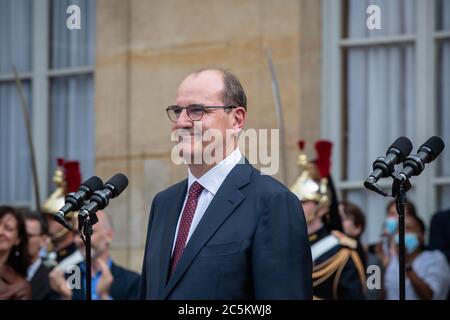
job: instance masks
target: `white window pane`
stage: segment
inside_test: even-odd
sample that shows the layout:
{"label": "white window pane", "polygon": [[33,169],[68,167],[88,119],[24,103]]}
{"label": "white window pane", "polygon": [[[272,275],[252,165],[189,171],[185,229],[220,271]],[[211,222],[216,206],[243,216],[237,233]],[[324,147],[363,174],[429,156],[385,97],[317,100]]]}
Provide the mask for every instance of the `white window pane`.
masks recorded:
{"label": "white window pane", "polygon": [[[50,140],[50,172],[53,173],[56,166],[56,159],[62,157],[68,160],[73,160],[80,161],[80,167],[83,181],[94,173],[94,147],[95,143],[94,128],[93,89],[93,75],[71,76],[70,77],[56,78],[51,81],[51,103],[50,107],[51,115]],[[49,190],[54,190],[51,174],[49,177]]]}
{"label": "white window pane", "polygon": [[[51,38],[50,42],[51,46],[51,55],[50,64],[52,69],[69,67],[86,66],[94,66],[95,50],[95,0],[51,0]],[[80,29],[68,29],[66,23],[69,14],[65,12],[70,5],[77,5],[80,9]]]}
{"label": "white window pane", "polygon": [[[27,133],[18,93],[16,87],[13,83],[4,84],[0,84],[0,182],[0,203],[5,203],[22,202],[26,203],[31,202],[32,178],[29,147],[27,137]],[[26,99],[31,109],[31,87],[29,82],[23,82],[23,90]],[[29,110],[31,118],[31,110]]]}
{"label": "white window pane", "polygon": [[0,0],[0,73],[7,74],[12,73],[11,63],[14,64],[19,72],[31,71],[32,36],[32,4],[31,0]]}
{"label": "white window pane", "polygon": [[450,186],[440,186],[438,190],[438,210],[450,209]]}
{"label": "white window pane", "polygon": [[438,106],[437,118],[439,130],[439,134],[443,139],[446,144],[446,147],[439,157],[438,175],[445,176],[450,176],[450,41],[445,41],[438,46],[438,59],[437,61],[438,81],[437,108]]}
{"label": "white window pane", "polygon": [[436,29],[439,30],[450,30],[450,0],[437,0],[436,3]]}
{"label": "white window pane", "polygon": [[414,103],[414,51],[412,46],[384,46],[378,47],[349,49],[347,57],[347,103],[345,112],[346,118],[347,157],[344,179],[352,181],[364,179],[371,170],[373,161],[379,156],[384,154],[388,146],[398,137],[404,135],[408,137],[414,137],[415,120]]}
{"label": "white window pane", "polygon": [[[350,38],[377,37],[387,35],[410,34],[415,32],[415,1],[409,0],[348,0],[347,5],[348,15],[347,20],[348,20],[346,33],[346,37]],[[380,9],[380,29],[369,30],[367,27],[367,20],[372,14],[367,14],[367,8],[371,5],[377,5]]]}

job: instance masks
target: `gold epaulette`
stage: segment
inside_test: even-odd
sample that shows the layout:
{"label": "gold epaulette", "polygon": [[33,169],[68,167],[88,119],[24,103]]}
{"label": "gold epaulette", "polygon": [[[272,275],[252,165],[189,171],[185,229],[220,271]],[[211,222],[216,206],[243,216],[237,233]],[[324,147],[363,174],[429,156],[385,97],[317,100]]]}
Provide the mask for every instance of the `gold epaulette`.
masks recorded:
{"label": "gold epaulette", "polygon": [[365,272],[363,264],[356,250],[357,246],[357,241],[347,236],[341,232],[335,230],[330,233],[338,240],[341,247],[335,254],[319,264],[313,267],[313,287],[318,286],[329,279],[334,275],[332,289],[332,295],[334,299],[338,299],[338,289],[340,278],[345,266],[349,260],[353,261],[358,272],[360,282],[364,291],[365,277]]}
{"label": "gold epaulette", "polygon": [[333,230],[332,233],[339,241],[340,244],[345,247],[352,249],[356,249],[357,247],[357,242],[356,240],[351,238],[339,231],[335,230]]}
{"label": "gold epaulette", "polygon": [[318,237],[317,233],[312,233],[314,234],[309,235],[309,240],[310,242],[315,241]]}
{"label": "gold epaulette", "polygon": [[[334,275],[332,290],[332,295],[334,299],[338,299],[338,289],[340,278],[345,266],[349,260],[352,260],[357,270],[359,276],[359,280],[361,284],[363,291],[365,291],[365,272],[363,264],[356,250],[345,247],[340,248],[336,254],[320,264],[313,267],[313,272],[312,276],[313,280],[313,288],[318,286],[330,278]],[[316,299],[321,297],[315,297]]]}

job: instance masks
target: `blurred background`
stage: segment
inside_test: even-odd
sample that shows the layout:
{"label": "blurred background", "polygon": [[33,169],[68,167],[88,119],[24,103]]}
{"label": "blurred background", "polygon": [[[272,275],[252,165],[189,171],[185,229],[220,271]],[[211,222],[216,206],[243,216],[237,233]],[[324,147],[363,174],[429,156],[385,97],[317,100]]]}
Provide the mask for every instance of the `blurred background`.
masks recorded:
{"label": "blurred background", "polygon": [[[278,128],[267,50],[271,51],[278,80],[284,116],[286,164],[286,185],[290,186],[298,176],[298,139],[305,139],[307,153],[314,157],[314,142],[322,138],[333,141],[332,173],[341,200],[349,200],[360,206],[366,215],[367,225],[362,241],[367,244],[379,239],[388,200],[363,188],[363,180],[372,172],[372,163],[398,136],[405,135],[414,143],[413,152],[432,135],[440,135],[448,145],[439,158],[415,179],[408,198],[416,205],[418,213],[428,224],[433,213],[450,206],[450,0],[207,0],[0,0],[0,204],[34,208],[36,201],[26,129],[12,67],[16,66],[29,108],[41,204],[54,190],[53,176],[58,157],[79,161],[83,181],[94,174],[106,180],[119,171],[126,174],[130,181],[129,188],[105,210],[112,218],[116,231],[112,253],[114,260],[140,272],[150,204],[155,193],[186,177],[186,168],[174,165],[171,160],[170,123],[164,108],[174,102],[178,84],[189,72],[206,67],[224,67],[235,73],[242,82],[248,98],[248,128]],[[80,29],[69,29],[66,22],[71,15],[66,10],[71,4],[80,7]],[[379,29],[369,29],[367,22],[374,16],[366,11],[371,4],[379,7]]]}

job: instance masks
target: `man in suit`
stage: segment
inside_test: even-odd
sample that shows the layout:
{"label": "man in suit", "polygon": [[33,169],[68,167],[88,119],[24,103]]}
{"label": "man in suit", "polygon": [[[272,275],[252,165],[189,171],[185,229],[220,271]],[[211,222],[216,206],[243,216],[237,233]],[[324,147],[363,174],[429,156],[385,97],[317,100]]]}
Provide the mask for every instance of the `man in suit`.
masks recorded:
{"label": "man in suit", "polygon": [[44,264],[40,253],[42,249],[46,247],[49,241],[48,228],[45,218],[38,212],[28,211],[29,210],[23,212],[28,240],[28,252],[31,260],[31,264],[28,268],[27,273],[27,280],[30,282],[32,290],[32,300],[39,300],[48,299],[51,290],[49,280],[49,275],[50,269]]}
{"label": "man in suit", "polygon": [[[172,123],[172,130],[178,141],[177,149],[188,166],[188,178],[159,193],[154,197],[150,213],[140,289],[140,299],[312,299],[311,254],[305,221],[299,201],[287,188],[272,178],[261,174],[242,155],[237,145],[238,135],[244,126],[247,112],[247,106],[245,93],[238,79],[226,70],[208,69],[192,73],[184,79],[178,89],[176,104],[165,109]],[[230,139],[209,139],[205,138],[212,129]],[[209,156],[207,150],[211,151],[213,162]]]}
{"label": "man in suit", "polygon": [[[93,225],[93,233],[91,239],[92,271],[91,287],[93,300],[128,300],[137,298],[139,283],[139,275],[135,272],[126,269],[114,263],[111,257],[109,249],[114,236],[114,232],[111,221],[104,211],[97,211],[98,222]],[[81,276],[80,287],[71,290],[67,284],[67,281],[63,270],[56,268],[50,273],[50,279],[52,287],[59,295],[61,299],[70,300],[84,300],[86,296],[85,292],[86,272],[85,262],[77,264]],[[75,239],[77,247],[84,256],[85,250],[83,241],[78,235]],[[71,276],[71,274],[66,274],[66,276]]]}
{"label": "man in suit", "polygon": [[[429,242],[429,246],[431,250],[439,250],[443,252],[449,264],[450,264],[450,208],[436,213],[432,217],[430,225]],[[450,292],[447,297],[447,300],[450,300]]]}
{"label": "man in suit", "polygon": [[446,257],[448,262],[450,263],[450,209],[444,210],[433,215],[430,225],[429,244],[430,249],[435,250],[441,250]]}

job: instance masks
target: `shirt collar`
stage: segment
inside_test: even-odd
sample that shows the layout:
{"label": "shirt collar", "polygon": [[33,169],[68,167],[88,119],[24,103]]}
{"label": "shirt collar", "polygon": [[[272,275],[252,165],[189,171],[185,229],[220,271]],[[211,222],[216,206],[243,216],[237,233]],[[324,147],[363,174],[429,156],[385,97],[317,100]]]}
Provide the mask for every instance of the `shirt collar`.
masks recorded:
{"label": "shirt collar", "polygon": [[228,174],[229,174],[236,164],[240,163],[243,157],[241,152],[237,147],[230,155],[212,168],[199,178],[194,177],[188,168],[188,191],[192,184],[196,181],[200,184],[209,192],[214,195],[215,195]]}
{"label": "shirt collar", "polygon": [[27,280],[30,281],[34,276],[40,266],[42,262],[42,259],[40,258],[38,258],[35,262],[30,265],[27,271]]}

